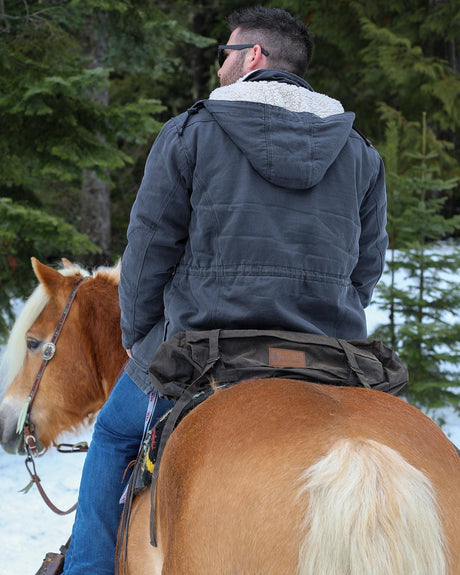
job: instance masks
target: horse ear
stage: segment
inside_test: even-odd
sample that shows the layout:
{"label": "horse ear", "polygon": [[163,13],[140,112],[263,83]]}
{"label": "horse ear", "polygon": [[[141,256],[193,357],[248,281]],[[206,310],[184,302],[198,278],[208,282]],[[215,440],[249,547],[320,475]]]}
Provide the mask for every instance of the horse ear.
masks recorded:
{"label": "horse ear", "polygon": [[63,266],[65,269],[69,269],[74,267],[71,261],[64,257],[61,258],[61,259]]}
{"label": "horse ear", "polygon": [[58,271],[42,263],[34,257],[32,257],[31,261],[34,272],[37,278],[44,287],[48,294],[57,294],[60,289],[66,285],[66,278]]}

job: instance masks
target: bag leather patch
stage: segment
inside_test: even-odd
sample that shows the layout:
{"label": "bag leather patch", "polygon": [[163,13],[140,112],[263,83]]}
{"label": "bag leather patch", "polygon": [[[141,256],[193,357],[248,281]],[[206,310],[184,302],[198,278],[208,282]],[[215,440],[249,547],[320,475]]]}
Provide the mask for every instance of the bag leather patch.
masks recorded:
{"label": "bag leather patch", "polygon": [[280,348],[269,347],[269,365],[276,367],[299,367],[306,368],[306,355],[303,351]]}

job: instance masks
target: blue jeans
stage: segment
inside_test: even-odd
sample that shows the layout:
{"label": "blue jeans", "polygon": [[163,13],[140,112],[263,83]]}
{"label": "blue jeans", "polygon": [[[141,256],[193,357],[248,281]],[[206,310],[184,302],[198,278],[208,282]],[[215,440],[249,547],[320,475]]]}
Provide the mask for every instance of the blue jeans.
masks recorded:
{"label": "blue jeans", "polygon": [[[70,546],[66,554],[64,575],[114,575],[116,539],[122,508],[119,501],[129,478],[129,474],[122,480],[126,467],[137,455],[144,429],[145,419],[149,402],[149,396],[140,390],[125,372],[119,379],[97,418],[89,450],[86,457],[81,480],[76,516],[72,532]],[[174,403],[156,396],[156,404],[152,419],[152,426]]]}

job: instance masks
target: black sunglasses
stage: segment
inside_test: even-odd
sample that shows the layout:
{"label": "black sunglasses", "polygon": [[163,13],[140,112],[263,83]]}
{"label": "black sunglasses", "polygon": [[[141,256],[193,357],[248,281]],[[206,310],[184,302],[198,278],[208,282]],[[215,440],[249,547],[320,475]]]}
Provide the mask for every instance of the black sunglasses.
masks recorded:
{"label": "black sunglasses", "polygon": [[[221,68],[223,64],[228,55],[224,50],[241,50],[251,48],[255,46],[255,44],[238,44],[234,45],[218,45],[218,63]],[[261,47],[261,51],[265,56],[269,56],[269,52]]]}

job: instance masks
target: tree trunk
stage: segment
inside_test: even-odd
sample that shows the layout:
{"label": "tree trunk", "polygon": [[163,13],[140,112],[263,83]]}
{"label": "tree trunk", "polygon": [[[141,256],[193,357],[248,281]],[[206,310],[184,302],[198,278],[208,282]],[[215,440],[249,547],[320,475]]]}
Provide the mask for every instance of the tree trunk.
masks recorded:
{"label": "tree trunk", "polygon": [[108,182],[103,182],[93,171],[84,170],[82,175],[80,221],[80,231],[87,234],[93,242],[101,248],[102,253],[89,255],[85,258],[85,264],[95,265],[110,264],[111,224],[110,189]]}
{"label": "tree trunk", "polygon": [[[207,88],[207,82],[209,74],[203,55],[203,49],[195,47],[192,50],[193,83],[193,98],[195,101],[199,99],[207,96],[206,92]],[[195,11],[193,17],[193,32],[200,35],[206,35],[206,24],[204,15],[202,2],[200,2],[195,4]]]}
{"label": "tree trunk", "polygon": [[[87,234],[93,242],[101,248],[102,253],[87,256],[83,262],[87,265],[96,265],[109,264],[111,257],[111,211],[110,184],[100,179],[94,171],[84,170],[82,176],[80,215],[80,231]],[[89,68],[95,68],[104,65],[104,60],[106,56],[108,43],[107,34],[107,14],[98,14],[92,16],[82,34],[82,42],[85,52],[89,58]],[[93,99],[103,105],[108,106],[109,102],[108,87],[104,90],[91,95]]]}

